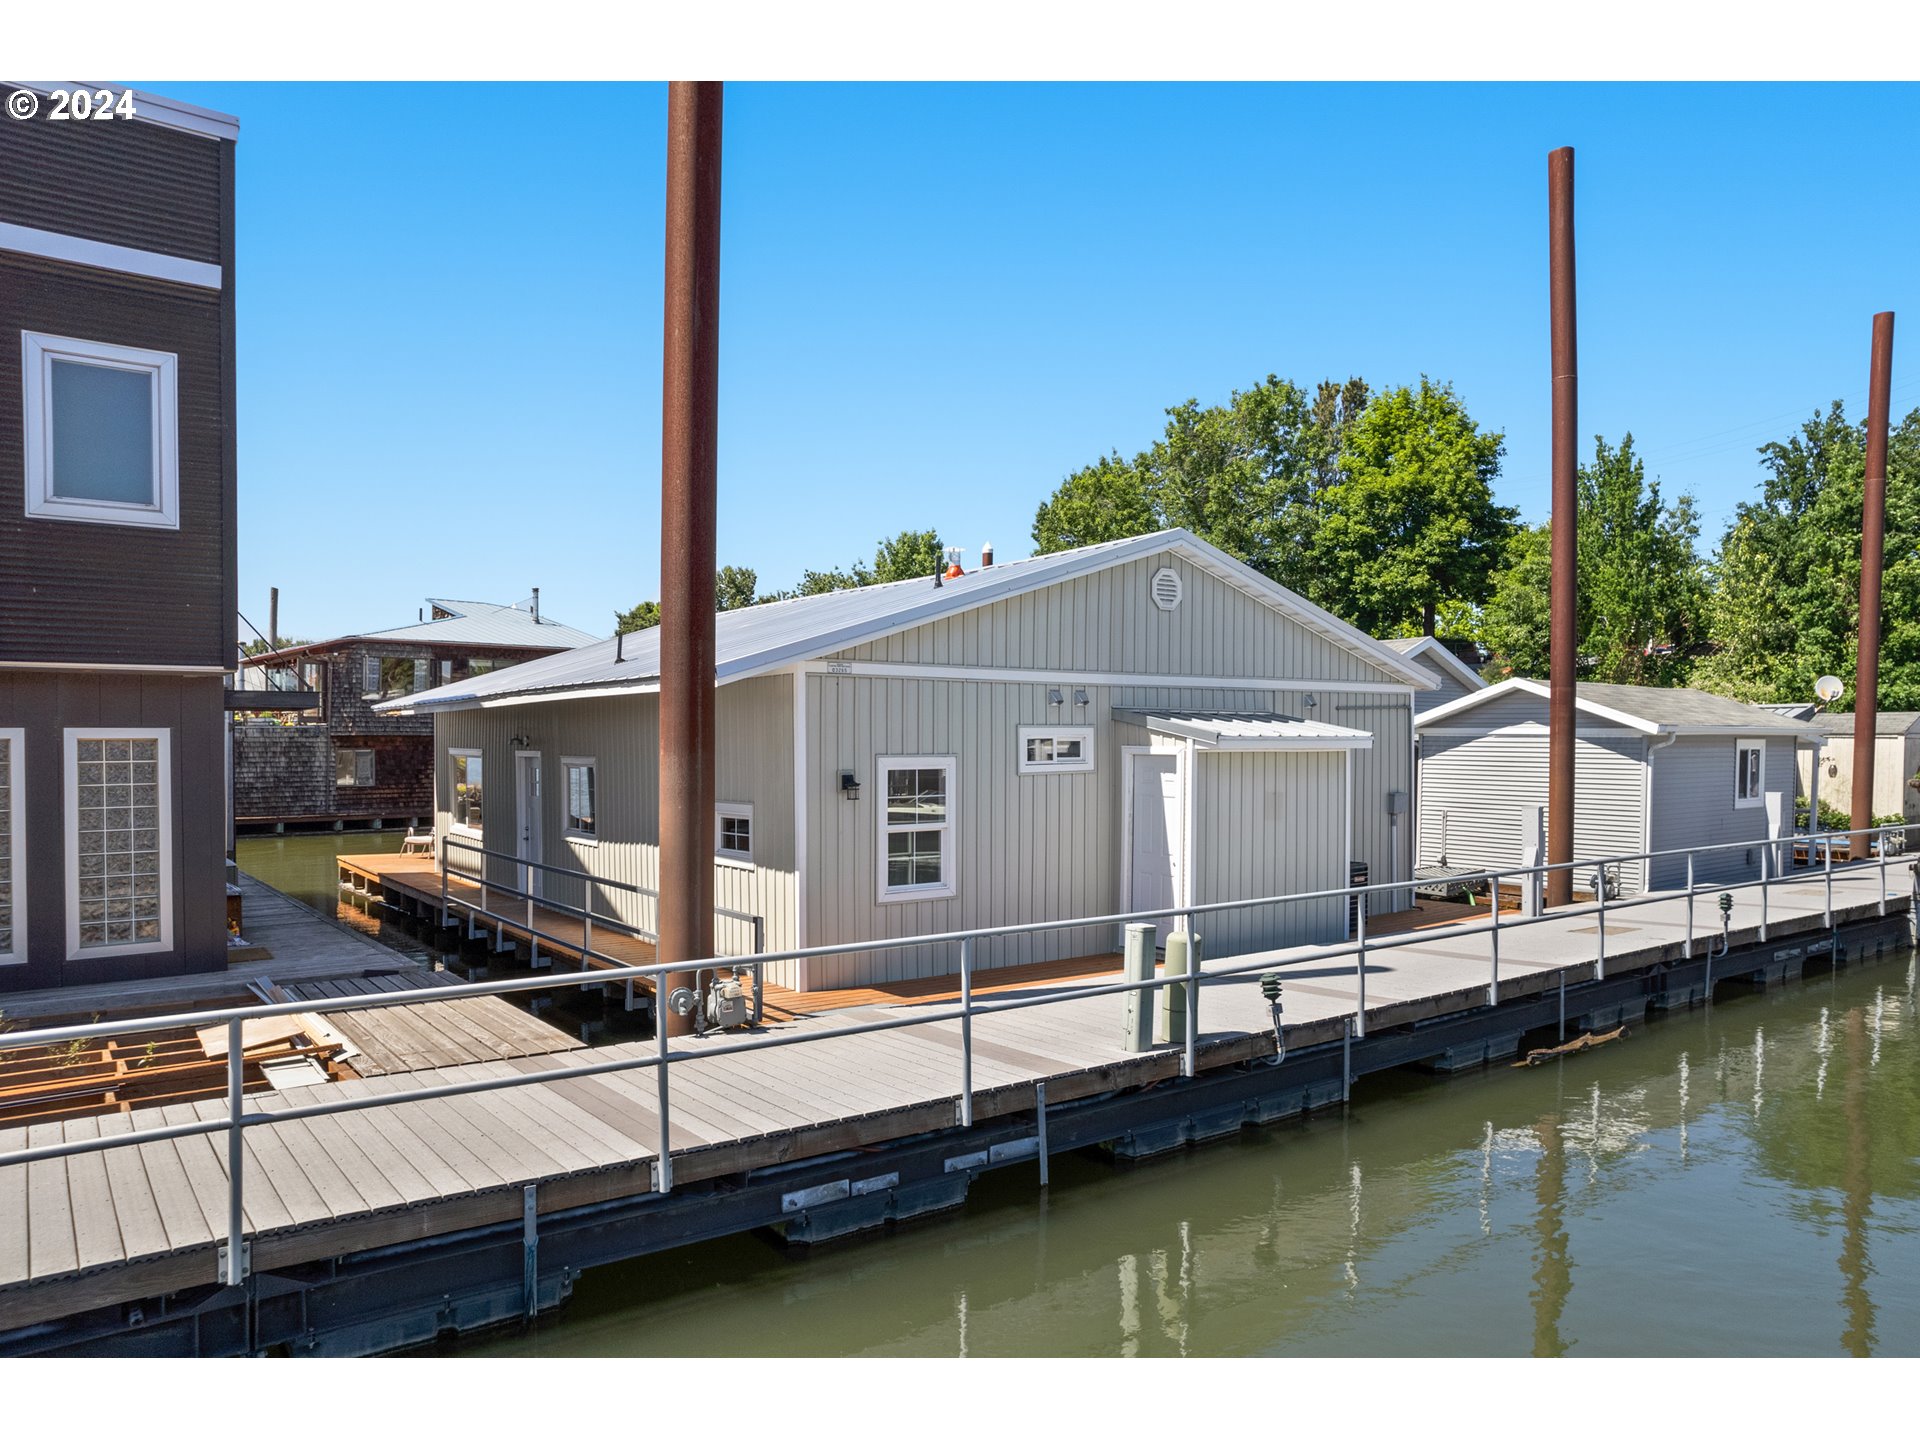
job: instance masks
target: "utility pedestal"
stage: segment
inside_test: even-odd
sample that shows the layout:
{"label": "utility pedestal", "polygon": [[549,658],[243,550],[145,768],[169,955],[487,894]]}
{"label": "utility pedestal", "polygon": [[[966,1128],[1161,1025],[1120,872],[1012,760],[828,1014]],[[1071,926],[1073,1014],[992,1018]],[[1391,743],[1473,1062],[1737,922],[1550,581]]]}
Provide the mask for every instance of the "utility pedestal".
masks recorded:
{"label": "utility pedestal", "polygon": [[[1187,998],[1185,985],[1173,984],[1157,990],[1155,1040],[1159,1043],[1184,1044],[1186,1039]],[[1182,931],[1169,934],[1166,946],[1163,978],[1189,975],[1195,967],[1192,962],[1198,958],[1199,936],[1194,936],[1190,944],[1188,935]]]}
{"label": "utility pedestal", "polygon": [[[1125,980],[1130,983],[1153,979],[1156,927],[1141,922],[1126,925],[1123,955]],[[1144,1052],[1152,1047],[1152,991],[1132,990],[1125,994],[1122,1045],[1128,1052]]]}

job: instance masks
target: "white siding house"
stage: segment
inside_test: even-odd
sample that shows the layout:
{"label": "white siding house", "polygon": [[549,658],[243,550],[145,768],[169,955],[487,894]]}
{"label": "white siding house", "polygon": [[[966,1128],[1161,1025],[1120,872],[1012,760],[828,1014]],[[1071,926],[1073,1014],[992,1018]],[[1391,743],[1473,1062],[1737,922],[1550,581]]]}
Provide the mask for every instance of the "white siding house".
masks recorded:
{"label": "white siding house", "polygon": [[[765,916],[770,950],[855,942],[1342,887],[1357,864],[1375,881],[1410,880],[1413,696],[1436,683],[1429,672],[1182,530],[993,566],[938,584],[931,577],[750,607],[717,616],[719,906]],[[657,768],[658,631],[645,631],[409,697],[399,705],[434,716],[441,763],[438,826],[511,854],[531,832],[547,861],[652,888],[658,875]],[[799,990],[954,972],[957,951],[904,946],[777,967],[770,978]],[[1337,902],[1267,908],[1202,928],[1211,955],[1343,934],[1346,915]],[[983,942],[975,952],[981,968],[1114,950],[1119,937],[1105,925]],[[477,754],[485,781],[482,823],[455,815],[455,762],[469,771]],[[606,891],[595,900],[650,928],[649,903]],[[721,952],[742,953],[741,933],[719,925]]]}
{"label": "white siding house", "polygon": [[1415,698],[1416,714],[1421,714],[1485,688],[1486,681],[1434,636],[1386,639],[1383,643],[1433,673],[1437,682],[1434,689],[1417,694]]}
{"label": "white siding house", "polygon": [[[1574,859],[1583,860],[1780,837],[1792,831],[1796,744],[1812,735],[1808,725],[1753,706],[1696,690],[1580,683],[1576,691]],[[1544,682],[1515,678],[1420,715],[1418,863],[1427,869],[1484,870],[1520,864],[1523,814],[1547,802],[1548,688]],[[1677,856],[1618,866],[1619,894],[1684,886],[1686,860]],[[1741,847],[1697,859],[1694,878],[1703,885],[1759,877],[1758,849]],[[1577,884],[1589,884],[1588,871],[1576,870]]]}

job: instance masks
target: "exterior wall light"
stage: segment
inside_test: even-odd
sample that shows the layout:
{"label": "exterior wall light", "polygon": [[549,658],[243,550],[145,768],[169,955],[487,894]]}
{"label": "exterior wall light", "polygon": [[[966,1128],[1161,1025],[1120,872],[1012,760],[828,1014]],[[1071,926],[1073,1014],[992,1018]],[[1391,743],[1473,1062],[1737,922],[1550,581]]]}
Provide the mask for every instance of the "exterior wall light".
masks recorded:
{"label": "exterior wall light", "polygon": [[861,786],[853,771],[844,769],[840,774],[840,792],[844,799],[857,800]]}

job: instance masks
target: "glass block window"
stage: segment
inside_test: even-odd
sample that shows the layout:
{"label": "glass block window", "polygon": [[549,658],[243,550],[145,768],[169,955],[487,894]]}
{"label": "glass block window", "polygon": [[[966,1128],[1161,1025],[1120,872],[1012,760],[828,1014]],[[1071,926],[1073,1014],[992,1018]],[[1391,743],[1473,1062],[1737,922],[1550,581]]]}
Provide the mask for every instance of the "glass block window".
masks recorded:
{"label": "glass block window", "polygon": [[954,894],[952,793],[955,763],[949,758],[886,759],[880,761],[881,819],[881,898],[926,898]]}
{"label": "glass block window", "polygon": [[752,830],[752,806],[744,804],[723,802],[716,805],[716,853],[720,858],[748,862],[753,859]]}
{"label": "glass block window", "polygon": [[170,943],[167,824],[168,798],[167,747],[164,732],[101,733],[69,732],[70,897],[73,909],[69,924],[72,954],[158,949]]}
{"label": "glass block window", "polygon": [[0,731],[0,964],[22,962],[25,958],[24,888],[20,871],[25,838],[22,833],[23,785],[21,777],[23,740],[20,730]]}

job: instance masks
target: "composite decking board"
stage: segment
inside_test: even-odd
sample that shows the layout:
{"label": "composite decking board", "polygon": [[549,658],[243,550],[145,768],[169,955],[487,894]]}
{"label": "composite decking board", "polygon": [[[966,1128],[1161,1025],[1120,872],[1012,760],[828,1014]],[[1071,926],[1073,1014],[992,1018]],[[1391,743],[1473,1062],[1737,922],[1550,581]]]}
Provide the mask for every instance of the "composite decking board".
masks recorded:
{"label": "composite decking board", "polygon": [[[133,1148],[141,1157],[156,1193],[168,1201],[162,1212],[180,1226],[184,1245],[211,1242],[224,1235],[226,1227],[225,1181],[211,1190],[199,1182],[186,1157],[185,1146],[202,1146],[198,1138],[182,1140],[145,1142]],[[134,1110],[128,1117],[135,1130],[150,1130],[179,1121],[167,1118],[165,1109]],[[191,1209],[182,1209],[180,1201],[190,1202]],[[196,1231],[205,1233],[197,1238]]]}
{"label": "composite decking board", "polygon": [[[29,1246],[31,1275],[36,1279],[77,1268],[77,1251],[67,1166],[64,1158],[29,1163],[28,1168]],[[28,1149],[63,1142],[63,1126],[57,1123],[36,1123],[27,1128]]]}
{"label": "composite decking board", "polygon": [[824,1118],[838,1118],[809,1093],[797,1093],[789,1078],[791,1072],[778,1068],[770,1072],[757,1064],[754,1056],[744,1053],[717,1057],[706,1061],[683,1061],[674,1065],[670,1079],[673,1085],[699,1086],[718,1096],[729,1096],[778,1130],[818,1124]]}
{"label": "composite decking board", "polygon": [[727,1074],[722,1068],[724,1058],[711,1061],[675,1064],[670,1071],[670,1104],[674,1095],[684,1094],[704,1096],[708,1109],[731,1110],[747,1123],[740,1133],[742,1137],[760,1131],[778,1133],[818,1123],[812,1115],[776,1102],[772,1097],[762,1096],[749,1080]]}
{"label": "composite decking board", "polygon": [[[973,1041],[976,1086],[979,1081],[979,1061],[983,1058],[998,1062],[1014,1071],[1019,1080],[1042,1078],[1060,1072],[1063,1064],[1059,1059],[1040,1055],[981,1038],[977,1026]],[[963,1041],[959,1034],[949,1034],[941,1027],[919,1027],[909,1033],[922,1045],[941,1047],[956,1055],[962,1053]]]}
{"label": "composite decking board", "polygon": [[[660,1129],[656,1094],[621,1080],[631,1081],[631,1077],[610,1075],[574,1079],[558,1083],[582,1105],[588,1105],[587,1095],[593,1097],[593,1104],[613,1107],[637,1120],[637,1140],[646,1146],[649,1156],[657,1158]],[[669,1142],[674,1151],[699,1148],[728,1141],[726,1135],[703,1128],[676,1107],[669,1125]],[[551,1064],[556,1056],[525,1057],[529,1064]]]}
{"label": "composite decking board", "polygon": [[[450,1097],[448,1102],[468,1118],[471,1125],[488,1127],[504,1141],[513,1140],[518,1157],[509,1174],[510,1183],[521,1183],[544,1174],[593,1169],[607,1161],[597,1147],[582,1144],[569,1127],[559,1123],[555,1113],[524,1105],[516,1090],[510,1089],[479,1095]],[[471,1067],[476,1079],[482,1072],[482,1067]]]}
{"label": "composite decking board", "polygon": [[361,1197],[341,1170],[338,1162],[314,1137],[303,1121],[284,1121],[276,1124],[251,1126],[245,1131],[243,1193],[247,1184],[260,1171],[267,1173],[297,1225],[330,1218],[360,1209]]}
{"label": "composite decking board", "polygon": [[[552,1083],[495,1092],[523,1115],[526,1124],[535,1125],[549,1142],[567,1144],[581,1159],[568,1165],[573,1169],[596,1169],[611,1165],[630,1163],[634,1159],[633,1140],[556,1094]],[[507,1075],[522,1073],[506,1060],[478,1066],[476,1073]]]}
{"label": "composite decking board", "polygon": [[[357,1194],[360,1209],[377,1210],[401,1206],[430,1193],[406,1158],[384,1147],[363,1114],[315,1116],[278,1127],[310,1134],[315,1145],[327,1154]],[[380,1155],[379,1163],[368,1153],[371,1149]],[[336,1216],[353,1212],[336,1208]]]}
{"label": "composite decking board", "polygon": [[[0,1217],[6,1217],[6,1223],[0,1223],[0,1286],[23,1282],[31,1277],[29,1254],[29,1235],[30,1211],[27,1201],[29,1165],[12,1165],[0,1169]],[[0,1152],[27,1149],[27,1134],[21,1129],[0,1130]]]}
{"label": "composite decking board", "polygon": [[[688,1096],[674,1089],[669,1098],[671,1132],[676,1138],[683,1133],[690,1134],[689,1144],[704,1146],[732,1143],[748,1133],[737,1117],[712,1111],[703,1096]],[[587,1077],[620,1093],[649,1115],[653,1133],[658,1132],[658,1092],[654,1069],[636,1070]],[[555,1062],[558,1069],[561,1056],[540,1057]],[[610,1058],[601,1050],[595,1053],[595,1059]]]}
{"label": "composite decking board", "polygon": [[[429,1123],[410,1124],[408,1111],[413,1108],[405,1105],[365,1110],[361,1116],[394,1147],[406,1155],[433,1191],[444,1196],[486,1188],[504,1183],[495,1171],[457,1139],[446,1126]],[[392,1093],[393,1087],[387,1076],[363,1082],[368,1093]]]}
{"label": "composite decking board", "polygon": [[[485,1110],[470,1103],[474,1097],[452,1097],[399,1106],[392,1112],[409,1116],[416,1129],[430,1129],[436,1134],[444,1134],[461,1144],[473,1159],[486,1167],[493,1177],[490,1184],[501,1185],[523,1183],[530,1173],[554,1173],[557,1164],[551,1155],[526,1140],[510,1127],[496,1124]],[[389,1077],[403,1087],[412,1077]]]}
{"label": "composite decking board", "polygon": [[[122,1167],[138,1167],[138,1183],[144,1185],[153,1198],[164,1250],[176,1250],[211,1241],[212,1236],[172,1146],[150,1143],[107,1152],[109,1174],[118,1177]],[[102,1134],[132,1133],[136,1128],[132,1114],[119,1114],[101,1117]]]}
{"label": "composite decking board", "polygon": [[[804,1053],[807,1046],[797,1046],[773,1065],[760,1067],[763,1074],[806,1088],[807,1092],[827,1103],[839,1117],[859,1113],[862,1106],[870,1106],[877,1092],[891,1102],[879,1108],[892,1108],[926,1098],[927,1081],[919,1076],[904,1077],[882,1063],[863,1065],[859,1077],[850,1076],[843,1068],[814,1064]],[[749,1064],[760,1060],[773,1061],[772,1053],[759,1057],[747,1057]]]}
{"label": "composite decking board", "polygon": [[[102,1152],[67,1157],[69,1193],[71,1198],[78,1267],[89,1269],[126,1259],[129,1254],[123,1242],[113,1191]],[[97,1138],[99,1130],[97,1117],[80,1117],[66,1123],[65,1134],[72,1139]],[[137,1203],[136,1192],[130,1189],[125,1199],[130,1211]]]}
{"label": "composite decking board", "polygon": [[[270,1168],[252,1154],[244,1156],[242,1195],[244,1225],[252,1232],[292,1227],[297,1210],[305,1212],[319,1207],[318,1192],[296,1170],[289,1174],[283,1147],[276,1142],[275,1164]],[[183,1138],[175,1144],[218,1237],[226,1235],[227,1135],[222,1131]],[[169,1123],[225,1116],[225,1101],[207,1101],[196,1105],[166,1106],[161,1113],[169,1116]],[[279,1187],[282,1183],[290,1188],[291,1197],[283,1197]]]}
{"label": "composite decking board", "polygon": [[[578,1079],[553,1082],[551,1087],[574,1108],[621,1135],[646,1158],[654,1157],[658,1138],[657,1119],[651,1128],[637,1111],[603,1088],[595,1085],[591,1076]],[[541,1063],[546,1057],[517,1057],[508,1063],[523,1073],[551,1068]]]}

